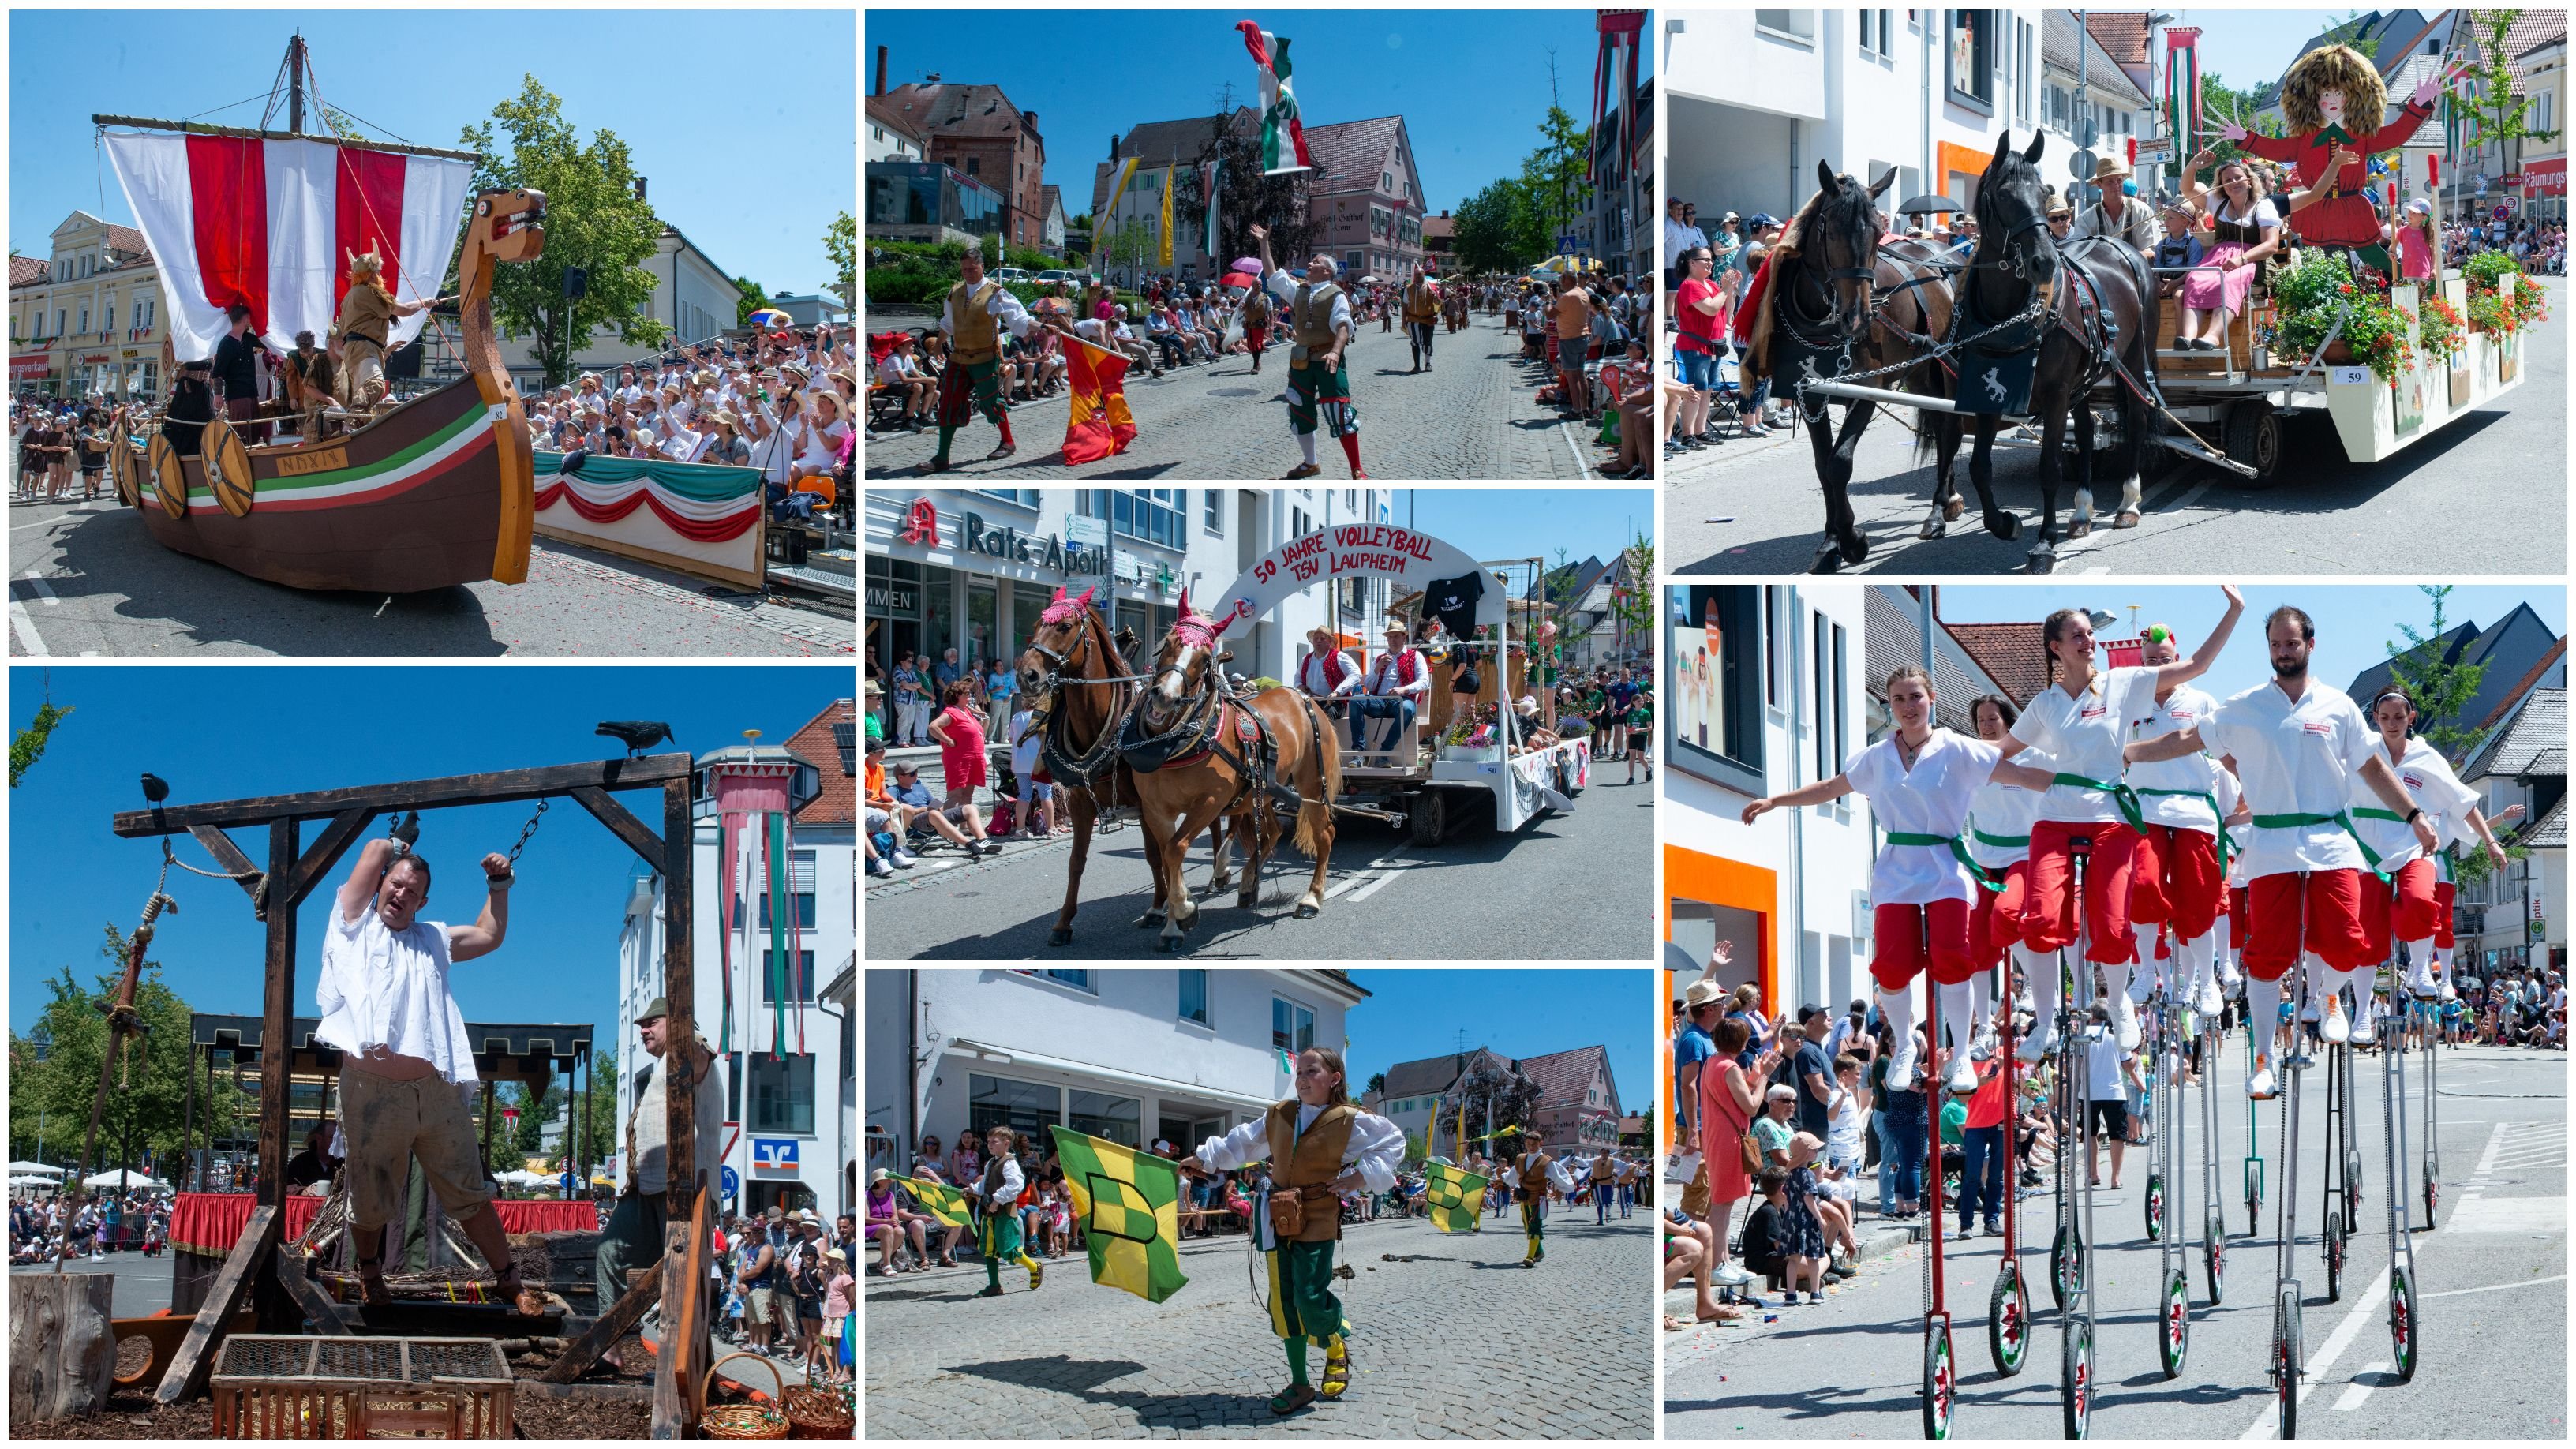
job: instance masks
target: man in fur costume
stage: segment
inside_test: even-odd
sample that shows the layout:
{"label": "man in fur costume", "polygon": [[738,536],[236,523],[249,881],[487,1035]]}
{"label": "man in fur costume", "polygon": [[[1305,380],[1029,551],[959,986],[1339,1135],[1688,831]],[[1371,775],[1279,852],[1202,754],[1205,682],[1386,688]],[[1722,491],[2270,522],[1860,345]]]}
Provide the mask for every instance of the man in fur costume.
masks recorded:
{"label": "man in fur costume", "polygon": [[[2364,262],[2385,274],[2392,271],[2377,218],[2367,199],[2369,156],[2402,146],[2429,116],[2440,82],[2428,79],[2417,87],[2396,121],[2383,124],[2387,99],[2384,83],[2373,63],[2346,45],[2329,45],[2307,52],[2286,72],[2280,96],[2293,135],[2284,138],[2252,134],[2230,121],[2221,133],[2250,154],[2277,162],[2296,162],[2299,187],[2330,183],[2325,197],[2291,217],[2289,227],[2305,243],[2350,245]],[[2357,154],[2329,178],[2329,162],[2337,144]]]}
{"label": "man in fur costume", "polygon": [[381,279],[382,259],[372,242],[369,253],[350,255],[348,285],[334,329],[342,345],[343,400],[350,408],[373,408],[389,391],[382,365],[392,323],[450,298],[399,303]]}

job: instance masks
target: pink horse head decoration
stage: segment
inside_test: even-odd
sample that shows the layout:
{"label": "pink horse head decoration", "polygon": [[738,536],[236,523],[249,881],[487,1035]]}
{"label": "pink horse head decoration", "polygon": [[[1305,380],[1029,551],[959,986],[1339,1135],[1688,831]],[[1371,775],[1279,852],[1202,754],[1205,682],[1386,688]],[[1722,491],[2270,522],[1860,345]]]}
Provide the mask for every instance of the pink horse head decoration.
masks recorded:
{"label": "pink horse head decoration", "polygon": [[1096,584],[1079,596],[1068,598],[1065,589],[1059,585],[1048,605],[1042,612],[1039,619],[1040,625],[1055,625],[1069,623],[1079,619],[1090,605]]}
{"label": "pink horse head decoration", "polygon": [[1184,642],[1203,649],[1214,649],[1215,621],[1192,607],[1186,586],[1179,597],[1173,632],[1181,637]]}

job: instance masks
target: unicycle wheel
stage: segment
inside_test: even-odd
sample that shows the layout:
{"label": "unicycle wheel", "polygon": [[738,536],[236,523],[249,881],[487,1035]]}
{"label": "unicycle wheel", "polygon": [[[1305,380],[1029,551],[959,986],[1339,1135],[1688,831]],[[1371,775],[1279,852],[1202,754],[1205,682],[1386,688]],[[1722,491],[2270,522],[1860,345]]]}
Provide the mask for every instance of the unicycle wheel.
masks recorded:
{"label": "unicycle wheel", "polygon": [[2081,1440],[2088,1437],[2094,1366],[2092,1329],[2089,1322],[2073,1321],[2064,1336],[2061,1363],[2061,1401],[2064,1438]]}
{"label": "unicycle wheel", "polygon": [[2008,1262],[1996,1281],[1990,1297],[1989,1314],[1989,1341],[1991,1354],[1998,1376],[2008,1377],[2019,1374],[2026,1359],[2029,1316],[2025,1288],[2017,1265]]}
{"label": "unicycle wheel", "polygon": [[2071,1236],[2064,1227],[2060,1227],[2053,1239],[2050,1256],[2050,1275],[2054,1307],[2061,1309],[2083,1288],[2082,1238],[2079,1232]]}
{"label": "unicycle wheel", "polygon": [[2169,1379],[2179,1376],[2184,1366],[2190,1331],[2190,1304],[2187,1272],[2178,1268],[2167,1282],[2162,1309],[2159,1338],[2160,1355],[2165,1376]]}
{"label": "unicycle wheel", "polygon": [[1927,1439],[1946,1439],[1951,1433],[1956,1387],[1950,1331],[1946,1322],[1935,1319],[1927,1322],[1923,1366],[1924,1434]]}
{"label": "unicycle wheel", "polygon": [[2437,1169],[2428,1165],[2423,1190],[2423,1196],[2426,1213],[2424,1231],[2431,1231],[2437,1226],[2440,1189]]}
{"label": "unicycle wheel", "polygon": [[2225,1236],[2222,1224],[2213,1221],[2206,1226],[2204,1236],[2204,1264],[2210,1305],[2215,1306],[2222,1301],[2225,1265]]}
{"label": "unicycle wheel", "polygon": [[2327,1277],[2326,1298],[2328,1302],[2338,1302],[2340,1298],[2340,1278],[2346,1255],[2346,1235],[2340,1223],[2329,1221],[2322,1236]]}
{"label": "unicycle wheel", "polygon": [[2389,1299],[2389,1316],[2392,1346],[2397,1375],[2400,1382],[2410,1382],[2415,1373],[2420,1325],[2416,1315],[2415,1294],[2411,1271],[2402,1269],[2393,1273]]}
{"label": "unicycle wheel", "polygon": [[2144,1203],[2146,1237],[2151,1242],[2160,1241],[2163,1223],[2164,1185],[2161,1175],[2151,1175],[2147,1185]]}
{"label": "unicycle wheel", "polygon": [[2276,1300],[2273,1358],[2271,1369],[2280,1416],[2280,1438],[2295,1439],[2299,1371],[2303,1358],[2301,1311],[2295,1286],[2284,1283]]}
{"label": "unicycle wheel", "polygon": [[2344,1227],[2347,1234],[2357,1231],[2362,1200],[2362,1191],[2359,1153],[2346,1154],[2343,1184]]}

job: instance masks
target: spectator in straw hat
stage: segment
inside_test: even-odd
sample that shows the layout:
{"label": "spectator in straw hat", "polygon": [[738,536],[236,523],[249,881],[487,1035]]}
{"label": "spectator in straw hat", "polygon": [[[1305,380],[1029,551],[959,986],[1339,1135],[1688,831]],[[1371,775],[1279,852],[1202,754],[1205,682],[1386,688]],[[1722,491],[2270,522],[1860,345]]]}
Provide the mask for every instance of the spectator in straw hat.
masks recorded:
{"label": "spectator in straw hat", "polygon": [[2098,158],[2092,180],[2099,198],[2080,212],[2071,230],[2074,237],[2098,236],[2118,238],[2137,250],[2142,259],[2152,262],[2162,231],[2154,216],[2127,195],[2131,168],[2120,156],[2106,152]]}
{"label": "spectator in straw hat", "polygon": [[739,418],[731,409],[719,408],[713,414],[707,441],[697,461],[708,464],[732,466],[750,466],[751,451],[748,443],[741,435]]}

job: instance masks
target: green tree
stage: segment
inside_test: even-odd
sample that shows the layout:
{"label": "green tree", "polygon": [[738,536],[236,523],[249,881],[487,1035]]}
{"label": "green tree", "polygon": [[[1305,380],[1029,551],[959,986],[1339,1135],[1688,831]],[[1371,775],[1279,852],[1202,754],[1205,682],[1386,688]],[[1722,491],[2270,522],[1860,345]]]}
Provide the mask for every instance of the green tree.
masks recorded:
{"label": "green tree", "polygon": [[770,299],[761,285],[746,277],[738,276],[732,279],[738,293],[736,326],[746,325],[752,312],[770,305]]}
{"label": "green tree", "polygon": [[[109,1035],[105,1016],[93,1006],[93,998],[111,998],[121,977],[126,934],[109,924],[99,952],[110,968],[97,976],[95,994],[83,990],[68,965],[44,985],[50,996],[37,1018],[52,1042],[42,1062],[28,1037],[12,1036],[9,1104],[12,1156],[36,1157],[40,1136],[45,1159],[73,1165],[81,1152]],[[102,1110],[95,1171],[121,1166],[162,1176],[176,1170],[187,1123],[192,1009],[162,981],[158,963],[147,958],[140,971],[135,1002],[147,1032],[127,1042]],[[220,1075],[212,1086],[211,1121],[233,1121],[248,1099]],[[202,1142],[211,1110],[201,1084],[195,1110],[198,1137]]]}
{"label": "green tree", "polygon": [[1515,176],[1496,180],[1462,203],[1454,214],[1455,230],[1454,246],[1461,266],[1470,273],[1508,273],[1528,267],[1549,256],[1551,240],[1545,221],[1526,184]]}
{"label": "green tree", "polygon": [[[546,384],[565,382],[575,370],[571,359],[587,347],[594,332],[613,329],[623,343],[642,349],[657,346],[669,336],[669,328],[644,312],[656,279],[650,267],[663,227],[637,192],[627,144],[606,128],[594,132],[586,145],[562,115],[560,98],[545,89],[533,74],[525,74],[519,94],[494,106],[490,121],[463,130],[460,143],[484,156],[473,179],[474,190],[523,187],[545,193],[548,203],[544,252],[535,262],[496,268],[493,305],[500,325],[530,336]],[[587,272],[586,296],[574,302],[563,298],[563,272],[570,265]],[[495,137],[507,139],[508,155],[499,154]]]}
{"label": "green tree", "polygon": [[620,1106],[620,1085],[617,1058],[612,1052],[602,1052],[592,1058],[586,1110],[577,1102],[575,1110],[576,1156],[595,1167],[608,1156],[622,1151],[623,1117]]}
{"label": "green tree", "polygon": [[856,224],[851,212],[838,212],[823,237],[825,253],[833,268],[835,280],[831,289],[855,312],[858,297],[856,273],[857,257]]}
{"label": "green tree", "polygon": [[2468,146],[2482,150],[2490,141],[2497,143],[2500,165],[2506,141],[2545,142],[2561,134],[2555,130],[2533,130],[2526,124],[2533,97],[2516,91],[2526,88],[2509,67],[2508,33],[2518,11],[2489,10],[2469,12],[2475,33],[2474,54],[2482,64],[2471,73],[2476,79],[2471,96],[2465,100],[2454,97],[2448,101],[2469,123]]}
{"label": "green tree", "polygon": [[1582,214],[1593,190],[1587,176],[1591,140],[1589,128],[1579,125],[1560,106],[1552,104],[1538,126],[1543,143],[1524,160],[1522,179],[1544,225],[1545,243],[1553,250],[1554,238]]}
{"label": "green tree", "polygon": [[1386,1086],[1386,1074],[1382,1071],[1373,1074],[1368,1080],[1365,1091],[1365,1095],[1377,1096],[1384,1093]]}
{"label": "green tree", "polygon": [[73,710],[52,704],[49,697],[40,707],[28,727],[16,733],[13,737],[10,771],[12,789],[16,788],[25,774],[40,758],[53,731]]}
{"label": "green tree", "polygon": [[2447,630],[2446,601],[2451,585],[2418,586],[2432,601],[2431,621],[2424,631],[2402,622],[2397,626],[2407,642],[2403,649],[2389,642],[2391,676],[2409,692],[2417,712],[2417,733],[2453,761],[2464,760],[2487,733],[2466,721],[2464,712],[2476,695],[2486,667],[2453,657],[2442,637]]}
{"label": "green tree", "polygon": [[1620,624],[1623,639],[1632,641],[1652,639],[1655,624],[1653,587],[1655,548],[1650,538],[1641,532],[1626,551],[1627,582],[1613,587],[1611,612]]}
{"label": "green tree", "polygon": [[1299,270],[1312,253],[1317,230],[1308,219],[1311,172],[1264,175],[1258,152],[1258,128],[1231,106],[1230,88],[1207,124],[1209,133],[1192,162],[1175,176],[1174,214],[1176,231],[1204,227],[1209,204],[1200,179],[1208,161],[1222,162],[1217,201],[1219,254],[1211,263],[1218,268],[1238,256],[1258,256],[1260,248],[1246,228],[1257,222],[1269,228],[1272,260],[1287,269]]}

